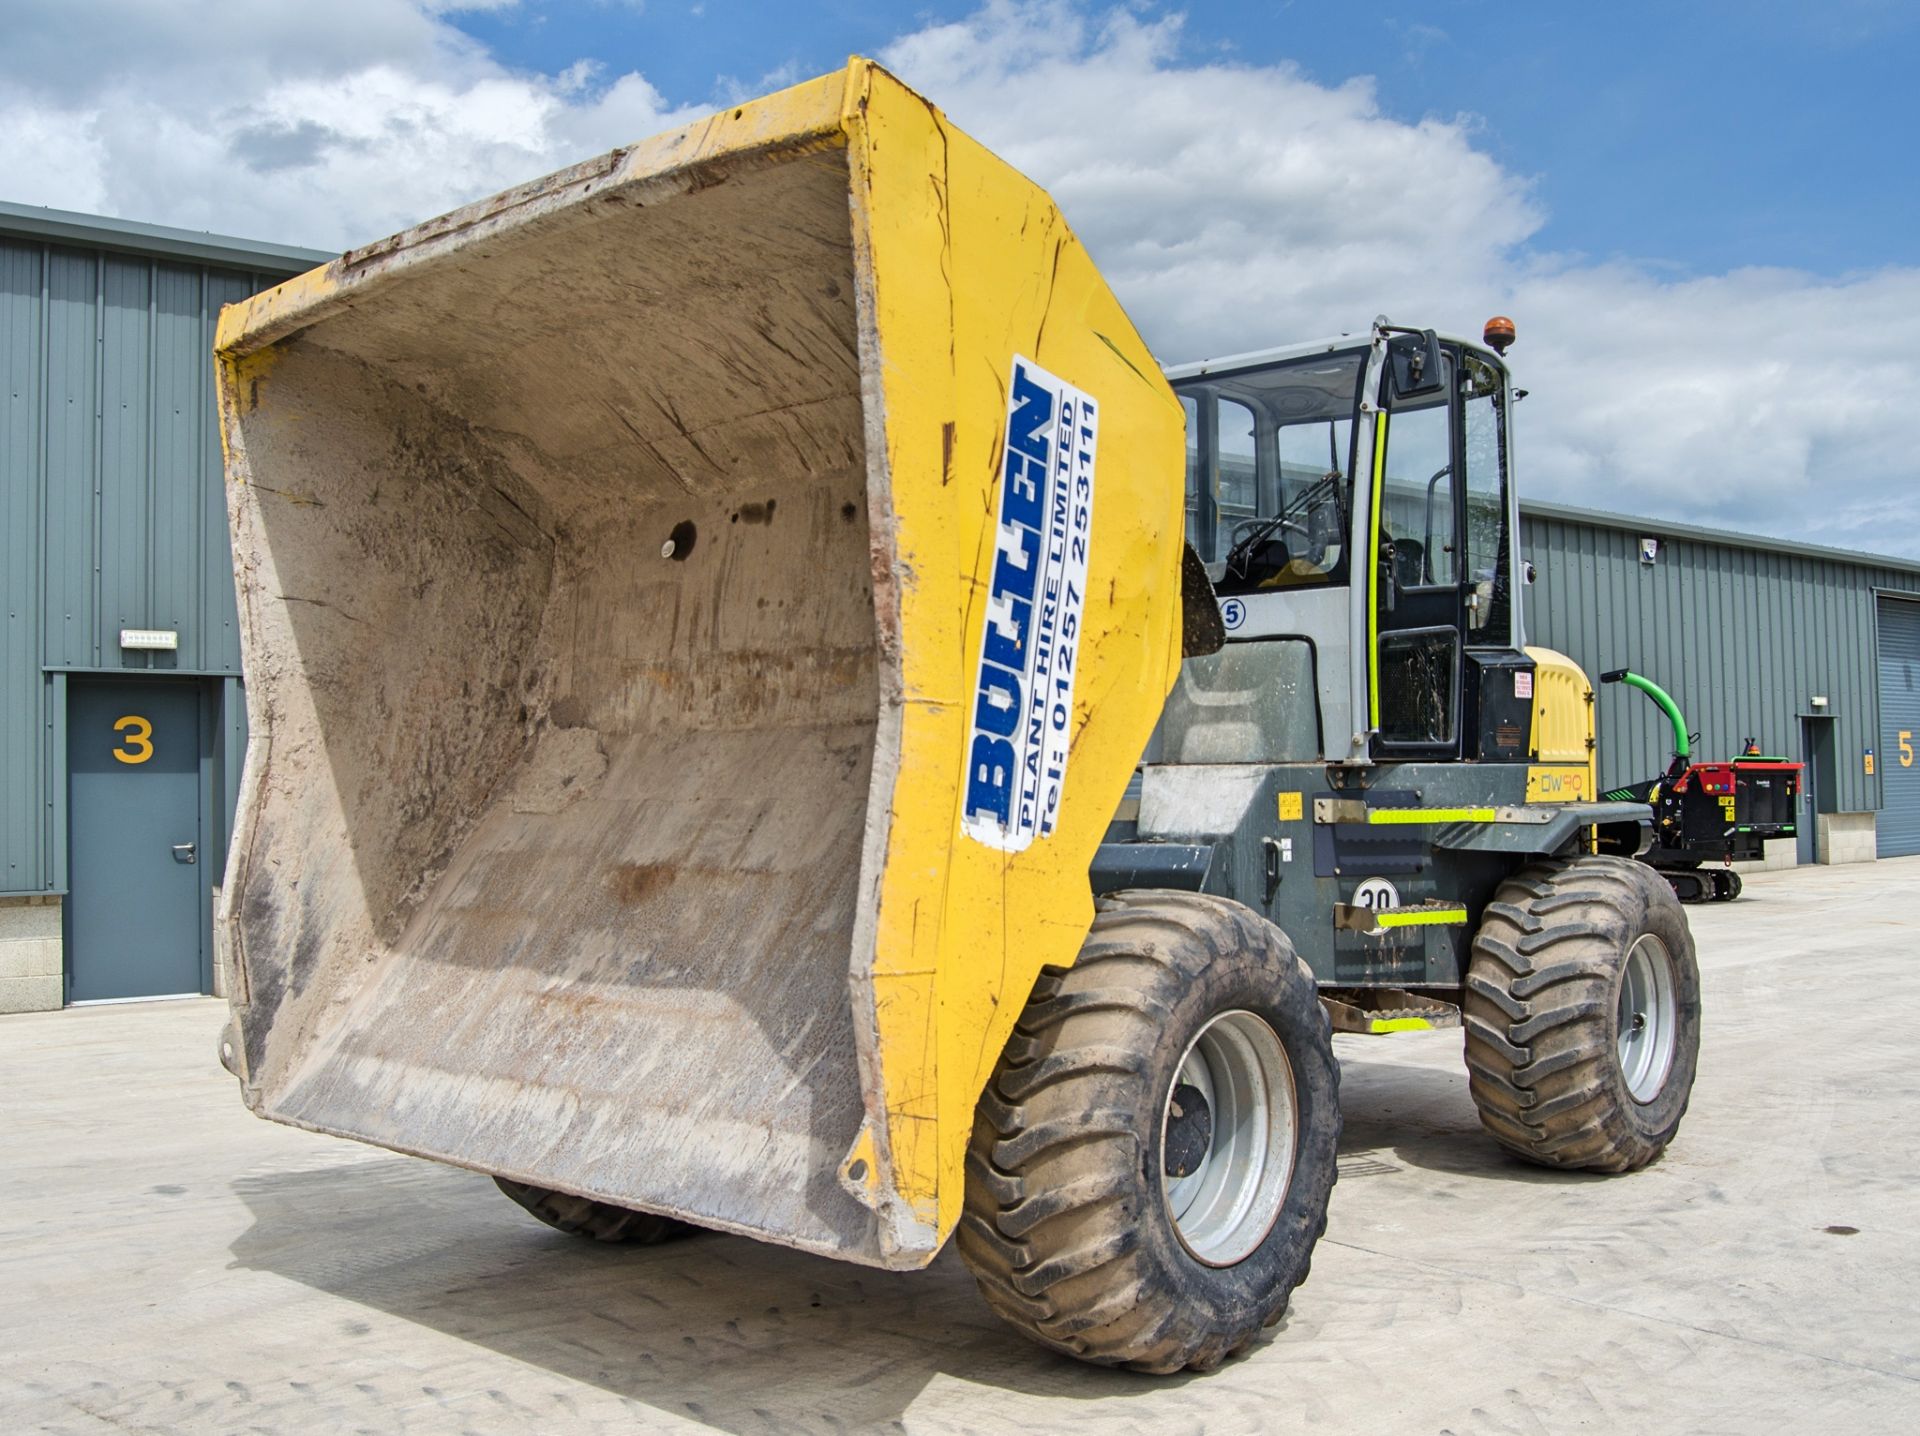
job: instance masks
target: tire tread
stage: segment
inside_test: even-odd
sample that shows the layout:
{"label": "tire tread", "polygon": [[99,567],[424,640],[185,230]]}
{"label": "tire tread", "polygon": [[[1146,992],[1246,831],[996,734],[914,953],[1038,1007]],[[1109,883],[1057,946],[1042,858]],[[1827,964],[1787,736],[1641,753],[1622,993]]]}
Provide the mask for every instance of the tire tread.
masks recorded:
{"label": "tire tread", "polygon": [[[1036,1341],[1081,1359],[1153,1373],[1210,1369],[1251,1344],[1283,1312],[1307,1265],[1230,1330],[1208,1329],[1199,1314],[1148,1279],[1136,1205],[1143,1144],[1139,1093],[1174,1001],[1210,964],[1230,955],[1256,954],[1312,994],[1312,978],[1277,929],[1237,903],[1201,894],[1153,890],[1113,894],[1099,899],[1094,925],[1073,968],[1041,977],[977,1109],[957,1245],[990,1307]],[[1337,1065],[1330,1062],[1330,1021],[1310,995],[1333,1075],[1337,1123]],[[1325,1203],[1321,1204],[1313,1239],[1325,1231]]]}
{"label": "tire tread", "polygon": [[[1509,1151],[1539,1165],[1610,1172],[1634,1170],[1657,1157],[1686,1108],[1686,1092],[1664,1136],[1652,1139],[1627,1118],[1624,1085],[1608,1077],[1617,1070],[1611,1023],[1617,972],[1624,951],[1660,908],[1668,907],[1685,932],[1669,885],[1639,863],[1612,856],[1587,856],[1528,868],[1505,882],[1486,906],[1464,986],[1463,1015],[1470,1090],[1486,1131]],[[1690,1088],[1694,1054],[1676,1049],[1674,1070]],[[1690,937],[1683,952],[1670,952],[1675,964],[1693,964]]]}

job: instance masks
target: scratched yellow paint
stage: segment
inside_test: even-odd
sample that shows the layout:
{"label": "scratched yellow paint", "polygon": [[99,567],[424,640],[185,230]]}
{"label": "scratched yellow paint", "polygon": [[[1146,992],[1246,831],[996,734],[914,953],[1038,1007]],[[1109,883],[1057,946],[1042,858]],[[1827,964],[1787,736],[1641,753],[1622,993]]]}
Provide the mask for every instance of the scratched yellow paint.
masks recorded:
{"label": "scratched yellow paint", "polygon": [[237,356],[257,350],[257,336],[272,326],[281,315],[304,310],[322,302],[337,289],[336,261],[295,276],[278,285],[223,308],[216,329],[216,351],[223,356]]}
{"label": "scratched yellow paint", "polygon": [[[939,1242],[958,1220],[963,1188],[962,1164],[977,1098],[1043,964],[1070,966],[1093,917],[1086,869],[1178,670],[1179,557],[1183,540],[1183,417],[1152,356],[1048,196],[885,72],[857,60],[848,70],[846,106],[858,246],[870,265],[869,302],[886,418],[885,489],[895,526],[901,661],[900,756],[881,883],[872,979],[879,1094],[890,1138],[890,1183]],[[1005,423],[1007,378],[1016,352],[1091,395],[1101,408],[1084,640],[1074,692],[1074,736],[1058,827],[1019,854],[990,850],[960,832],[967,734],[996,536],[989,513]]]}

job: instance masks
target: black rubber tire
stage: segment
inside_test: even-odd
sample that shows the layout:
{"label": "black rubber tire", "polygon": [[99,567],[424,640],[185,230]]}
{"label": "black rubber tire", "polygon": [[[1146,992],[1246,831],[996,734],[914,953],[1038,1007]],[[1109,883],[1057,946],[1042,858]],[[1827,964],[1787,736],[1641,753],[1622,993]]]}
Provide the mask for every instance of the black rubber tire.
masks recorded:
{"label": "black rubber tire", "polygon": [[601,1242],[651,1245],[673,1240],[701,1230],[698,1226],[672,1218],[634,1211],[608,1203],[494,1177],[497,1185],[509,1198],[544,1223],[568,1234]]}
{"label": "black rubber tire", "polygon": [[[1657,1158],[1672,1140],[1687,1109],[1696,1068],[1701,1028],[1700,984],[1694,944],[1684,915],[1664,875],[1632,860],[1586,855],[1566,862],[1533,866],[1501,885],[1474,940],[1463,1006],[1471,1092],[1485,1129],[1508,1150],[1538,1165],[1612,1173],[1634,1171]],[[1617,1054],[1617,1002],[1628,950],[1646,932],[1658,936],[1672,961],[1676,1037],[1665,1083],[1649,1103],[1636,1102],[1629,1090]]]}
{"label": "black rubber tire", "polygon": [[[1074,968],[1042,975],[978,1105],[957,1246],[996,1313],[1040,1344],[1087,1361],[1159,1373],[1215,1367],[1280,1319],[1325,1227],[1340,1128],[1338,1075],[1326,1013],[1310,972],[1281,931],[1236,902],[1184,892],[1141,890],[1105,896]],[[1232,1267],[1210,1267],[1190,1255],[1176,1233],[1163,1190],[1164,1121],[1170,1090],[1190,1044],[1213,1017],[1238,1008],[1258,1014],[1281,1040],[1296,1088],[1296,1143],[1289,1187],[1264,1241]]]}

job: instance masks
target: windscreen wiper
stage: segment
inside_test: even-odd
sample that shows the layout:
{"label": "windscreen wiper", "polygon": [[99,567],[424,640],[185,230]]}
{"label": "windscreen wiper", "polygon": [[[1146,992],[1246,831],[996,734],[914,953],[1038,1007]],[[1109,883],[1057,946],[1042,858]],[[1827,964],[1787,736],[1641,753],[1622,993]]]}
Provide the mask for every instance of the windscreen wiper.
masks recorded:
{"label": "windscreen wiper", "polygon": [[1256,547],[1301,512],[1312,507],[1330,492],[1337,496],[1343,476],[1336,466],[1300,493],[1278,513],[1256,523],[1246,536],[1232,544],[1224,559],[1226,569],[1236,577],[1245,579],[1247,565]]}
{"label": "windscreen wiper", "polygon": [[1246,564],[1250,559],[1254,548],[1265,540],[1288,519],[1288,513],[1284,511],[1257,522],[1245,537],[1234,543],[1227,553],[1224,560],[1227,571],[1240,578],[1246,578]]}

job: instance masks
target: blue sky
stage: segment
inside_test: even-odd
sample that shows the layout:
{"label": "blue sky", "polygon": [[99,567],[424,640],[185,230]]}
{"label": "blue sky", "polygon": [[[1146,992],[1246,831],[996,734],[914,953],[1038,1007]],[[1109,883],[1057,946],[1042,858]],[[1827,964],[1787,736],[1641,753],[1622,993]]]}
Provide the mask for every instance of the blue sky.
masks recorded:
{"label": "blue sky", "polygon": [[1175,363],[1363,328],[1375,314],[1469,334],[1496,311],[1519,323],[1516,369],[1531,392],[1518,445],[1525,489],[1540,498],[1920,557],[1920,267],[1911,98],[1920,70],[1920,4],[1913,0],[1677,0],[1589,5],[1444,0],[1370,8],[1315,0],[1169,5],[1120,0],[944,0],[911,8],[725,0],[331,0],[318,27],[310,0],[252,0],[244,24],[208,26],[198,7],[154,0],[10,0],[0,70],[0,198],[327,249],[349,247],[783,84],[838,67],[850,51],[874,54],[1053,194],[1157,355]]}
{"label": "blue sky", "polygon": [[[1759,263],[1835,273],[1913,260],[1920,221],[1920,186],[1914,183],[1912,94],[1920,55],[1920,4],[1867,0],[1630,3],[1599,5],[1488,3],[1454,0],[1379,9],[1315,0],[1139,7],[1142,14],[1181,12],[1185,56],[1266,65],[1289,61],[1324,85],[1374,75],[1382,111],[1404,121],[1474,114],[1480,147],[1531,181],[1547,216],[1533,246],[1596,256],[1625,255],[1695,274]],[[848,53],[875,53],[904,31],[969,14],[971,3],[885,8],[851,3],[785,4],[756,0],[650,0],[646,5],[593,0],[453,13],[451,22],[511,64],[552,72],[591,56],[616,73],[637,68],[672,101],[758,92],[769,77],[802,77],[834,68]]]}

